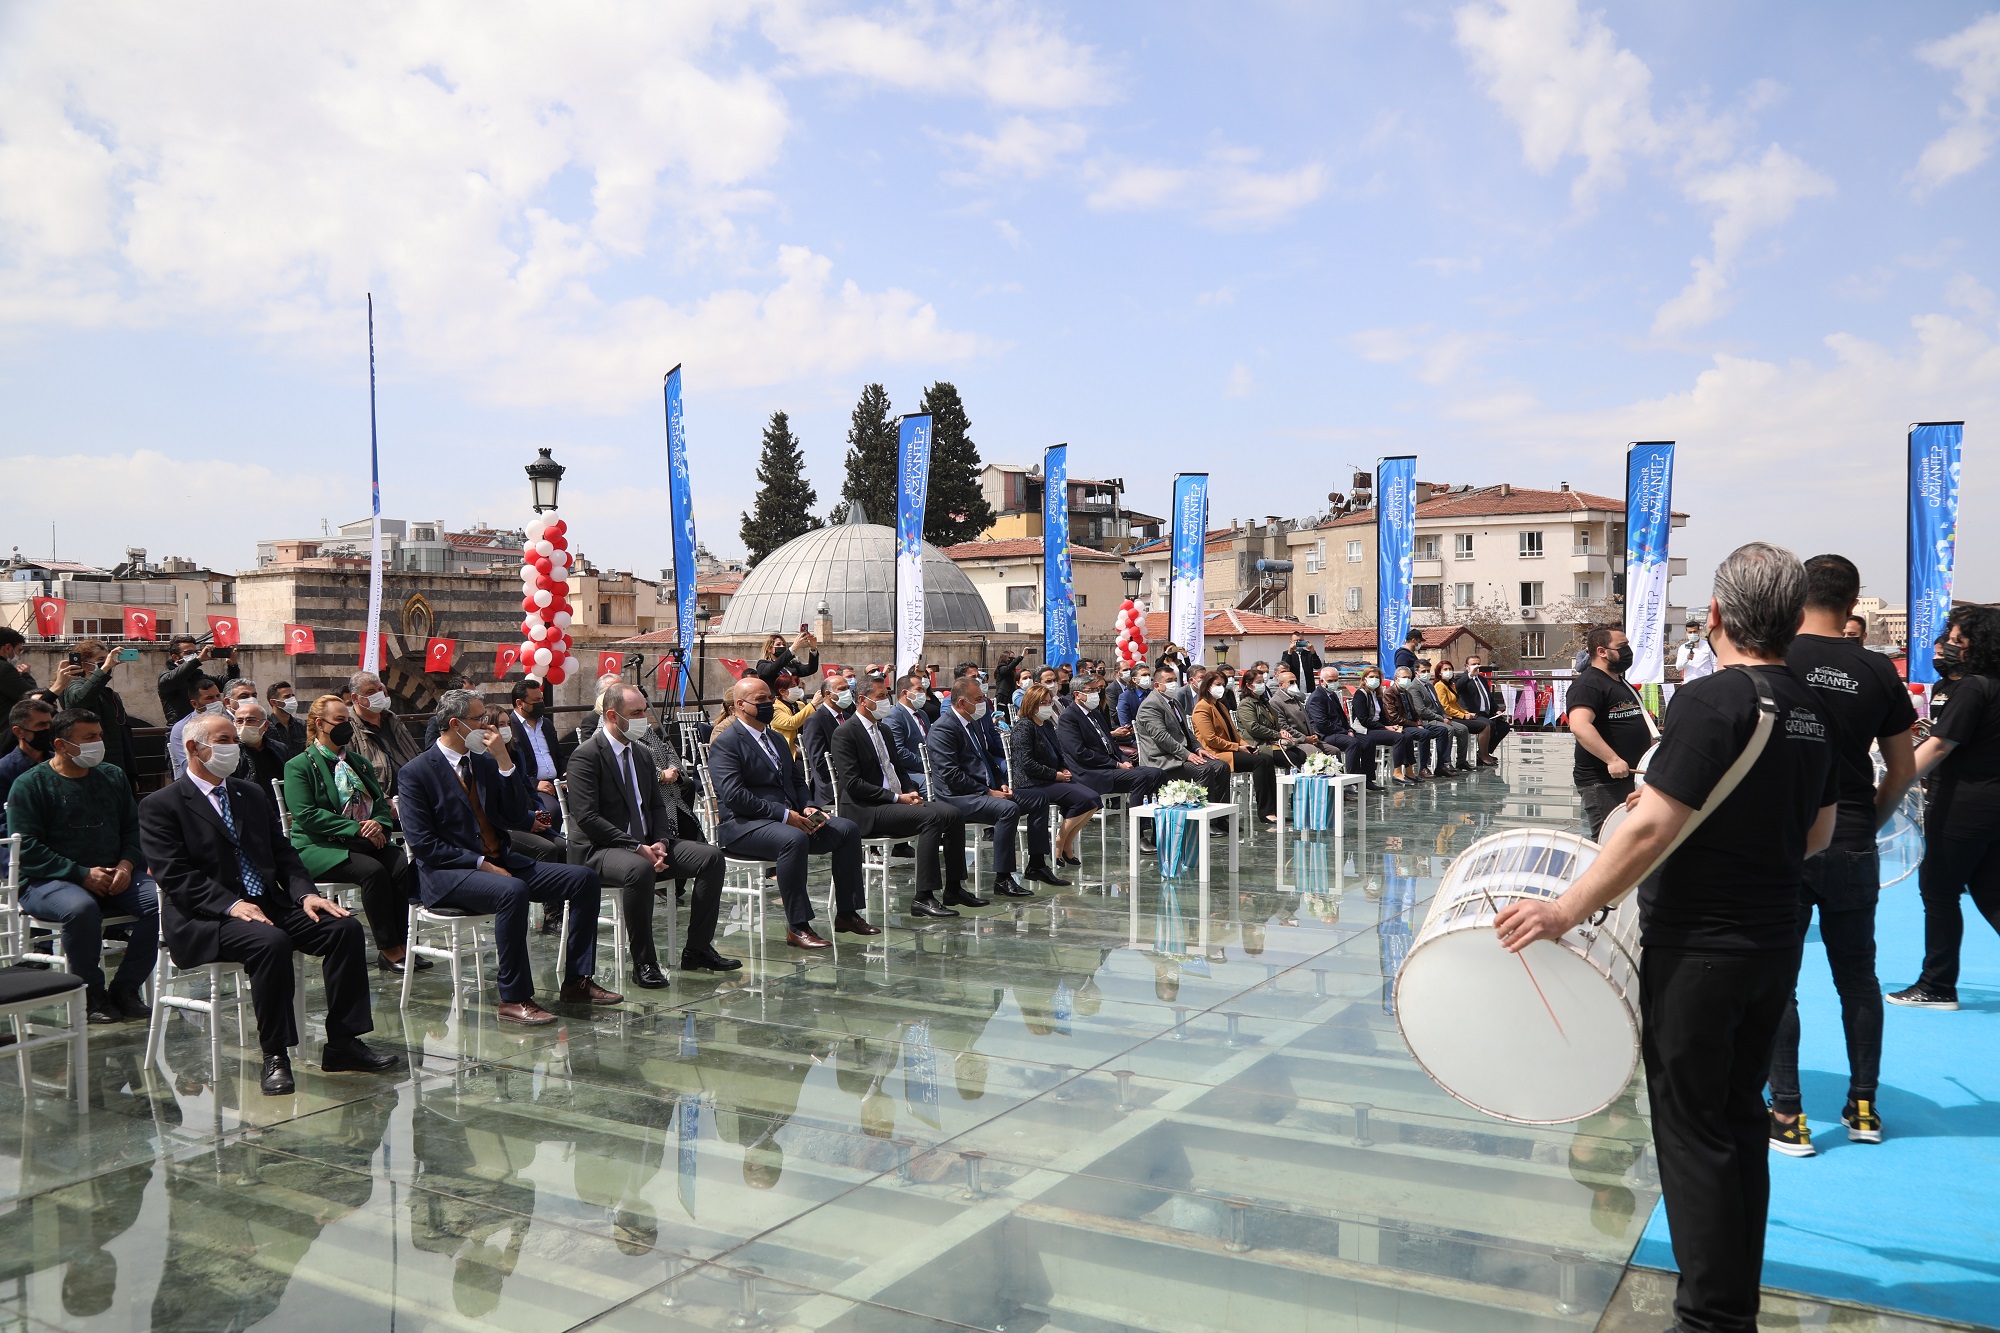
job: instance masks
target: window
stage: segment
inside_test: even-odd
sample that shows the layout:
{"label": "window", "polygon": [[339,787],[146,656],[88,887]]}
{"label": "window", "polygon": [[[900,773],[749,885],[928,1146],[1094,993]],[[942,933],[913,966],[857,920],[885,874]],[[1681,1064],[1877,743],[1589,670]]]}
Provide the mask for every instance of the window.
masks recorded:
{"label": "window", "polygon": [[1440,541],[1436,535],[1425,535],[1416,537],[1414,545],[1414,558],[1424,560],[1434,560],[1439,559]]}
{"label": "window", "polygon": [[1540,630],[1522,631],[1520,638],[1520,656],[1524,659],[1543,659],[1546,655],[1546,632]]}
{"label": "window", "polygon": [[1472,608],[1475,604],[1475,585],[1470,582],[1459,582],[1454,584],[1454,606],[1460,608]]}
{"label": "window", "polygon": [[1087,607],[1087,594],[1077,593],[1074,597],[1075,606],[1080,609]]}
{"label": "window", "polygon": [[1417,583],[1412,586],[1412,607],[1416,609],[1440,609],[1442,605],[1442,583]]}
{"label": "window", "polygon": [[1473,540],[1474,534],[1468,533],[1454,534],[1454,551],[1456,559],[1473,559]]}
{"label": "window", "polygon": [[1519,532],[1519,554],[1521,558],[1540,558],[1544,555],[1543,531],[1525,531]]}
{"label": "window", "polygon": [[600,602],[598,606],[598,625],[607,626],[612,623],[612,608],[610,602]]}
{"label": "window", "polygon": [[1325,597],[1320,594],[1308,594],[1306,601],[1306,611],[1308,615],[1314,615],[1325,614]]}
{"label": "window", "polygon": [[1519,586],[1520,590],[1520,604],[1523,610],[1538,608],[1544,604],[1544,584],[1539,581],[1522,581]]}
{"label": "window", "polygon": [[1591,533],[1589,528],[1579,528],[1574,552],[1579,555],[1588,555],[1591,551]]}
{"label": "window", "polygon": [[1012,612],[1036,610],[1036,588],[1032,585],[1015,585],[1006,587],[1006,610]]}
{"label": "window", "polygon": [[1350,612],[1359,612],[1361,608],[1361,589],[1358,585],[1346,589],[1346,609]]}
{"label": "window", "polygon": [[1581,601],[1590,601],[1593,594],[1593,585],[1591,580],[1587,578],[1578,578],[1576,582],[1576,598]]}
{"label": "window", "polygon": [[1363,559],[1363,543],[1358,540],[1351,540],[1346,543],[1346,559],[1348,563],[1361,563]]}
{"label": "window", "polygon": [[435,529],[426,527],[418,527],[413,530],[413,540],[421,542],[433,542],[437,540]]}
{"label": "window", "polygon": [[1307,547],[1304,553],[1304,573],[1319,573],[1324,565],[1325,548],[1323,542],[1317,542]]}

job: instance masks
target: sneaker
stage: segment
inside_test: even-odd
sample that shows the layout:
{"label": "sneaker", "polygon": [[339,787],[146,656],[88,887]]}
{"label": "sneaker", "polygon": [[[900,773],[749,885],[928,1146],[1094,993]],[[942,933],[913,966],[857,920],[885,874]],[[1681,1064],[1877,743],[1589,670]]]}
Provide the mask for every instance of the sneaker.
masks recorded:
{"label": "sneaker", "polygon": [[1769,1135],[1770,1147],[1773,1151],[1796,1157],[1810,1157],[1816,1154],[1806,1116],[1801,1112],[1794,1121],[1787,1123],[1781,1120],[1773,1108],[1769,1108]]}
{"label": "sneaker", "polygon": [[1847,1128],[1850,1142],[1879,1143],[1883,1141],[1882,1123],[1873,1100],[1848,1100],[1841,1115],[1842,1122]]}
{"label": "sneaker", "polygon": [[1956,1011],[1959,1007],[1955,992],[1934,988],[1919,982],[1903,990],[1889,993],[1884,997],[1888,1002],[1902,1006],[1941,1010]]}

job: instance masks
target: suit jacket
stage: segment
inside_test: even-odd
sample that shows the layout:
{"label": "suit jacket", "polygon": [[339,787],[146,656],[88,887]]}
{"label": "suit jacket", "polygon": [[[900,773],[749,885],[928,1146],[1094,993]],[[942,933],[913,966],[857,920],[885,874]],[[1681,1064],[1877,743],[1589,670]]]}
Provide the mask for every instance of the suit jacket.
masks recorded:
{"label": "suit jacket", "polygon": [[1308,717],[1305,706],[1299,699],[1287,697],[1274,689],[1271,699],[1271,706],[1282,727],[1293,732],[1295,736],[1317,735],[1321,734]]}
{"label": "suit jacket", "polygon": [[832,786],[826,775],[825,761],[835,729],[842,725],[842,718],[824,706],[817,704],[801,730],[799,740],[808,784],[814,803],[830,811],[834,800]]}
{"label": "suit jacket", "polygon": [[777,758],[776,769],[752,728],[739,722],[718,733],[710,748],[708,770],[716,792],[718,811],[717,843],[727,844],[762,822],[783,822],[788,812],[802,812],[813,803],[784,737],[767,727],[764,734]]}
{"label": "suit jacket", "polygon": [[246,899],[237,848],[259,873],[280,913],[318,891],[298,854],[283,836],[270,793],[231,777],[224,784],[238,835],[233,838],[209,799],[191,779],[185,776],[147,797],[139,806],[140,843],[158,887],[163,937],[176,966],[193,967],[216,961],[221,921],[233,905]]}
{"label": "suit jacket", "polygon": [[1130,725],[1134,722],[1138,709],[1152,691],[1140,689],[1135,683],[1121,692],[1118,700],[1116,716],[1121,726]]}
{"label": "suit jacket", "polygon": [[1337,685],[1331,688],[1321,684],[1308,695],[1305,704],[1305,712],[1312,733],[1327,738],[1352,734],[1347,709]]}
{"label": "suit jacket", "polygon": [[834,730],[831,739],[831,753],[840,803],[844,806],[884,806],[894,804],[895,799],[883,784],[886,775],[901,792],[916,792],[918,788],[903,764],[886,724],[878,724],[890,756],[893,773],[885,775],[865,723],[857,713]]}
{"label": "suit jacket", "polygon": [[1469,672],[1454,678],[1454,691],[1459,705],[1475,716],[1490,717],[1496,715],[1500,708],[1501,692],[1481,676]]}
{"label": "suit jacket", "polygon": [[[292,822],[291,843],[310,873],[316,876],[330,872],[348,856],[345,840],[361,836],[359,823],[345,816],[335,784],[335,759],[316,747],[309,747],[304,753],[294,756],[285,766],[284,797]],[[370,800],[370,817],[389,830],[399,826],[366,758],[356,753],[348,755],[348,763]]]}
{"label": "suit jacket", "polygon": [[[420,891],[426,904],[434,905],[475,872],[485,857],[476,818],[452,762],[434,745],[407,762],[397,776],[397,793],[408,853],[418,868]],[[533,813],[518,782],[502,776],[492,756],[468,755],[486,817],[502,841],[496,862],[515,874],[525,874],[534,863],[508,846],[507,831],[531,831]]]}
{"label": "suit jacket", "polygon": [[1372,693],[1364,688],[1358,688],[1353,693],[1350,704],[1354,729],[1362,732],[1379,729],[1389,725],[1401,725],[1405,720],[1399,707],[1395,706],[1396,697],[1393,684],[1386,683],[1377,691]]}
{"label": "suit jacket", "polygon": [[1134,718],[1134,732],[1138,745],[1138,762],[1147,767],[1172,768],[1190,761],[1189,751],[1200,747],[1194,732],[1164,691],[1156,689],[1149,692],[1139,706]]}
{"label": "suit jacket", "polygon": [[895,756],[907,774],[920,775],[923,771],[923,755],[925,740],[929,727],[935,724],[926,716],[918,717],[900,701],[881,725],[895,749]]}
{"label": "suit jacket", "polygon": [[[1024,719],[1016,722],[1010,733],[1011,751],[1010,771],[1020,786],[1027,787],[1043,787],[1059,782],[1058,771],[1066,766],[1057,744],[1055,723],[1044,725]],[[1080,712],[1080,708],[1062,710],[1062,714]]]}
{"label": "suit jacket", "polygon": [[1219,755],[1241,749],[1255,749],[1238,732],[1226,697],[1221,700],[1205,697],[1196,703],[1191,719],[1191,725],[1204,750],[1209,753]]}
{"label": "suit jacket", "polygon": [[[934,790],[932,795],[986,795],[989,790],[1007,785],[1005,773],[993,765],[980,739],[955,708],[946,708],[926,738],[926,749]],[[979,775],[983,766],[987,775],[983,781]]]}
{"label": "suit jacket", "polygon": [[1061,749],[1073,771],[1082,772],[1116,771],[1120,758],[1100,715],[1075,707],[1059,715],[1056,726]]}
{"label": "suit jacket", "polygon": [[[634,802],[608,737],[601,727],[578,748],[567,764],[568,845],[582,852],[636,848],[642,841],[630,832]],[[676,824],[660,786],[653,753],[643,745],[630,747],[633,773],[647,818],[648,842],[671,844]]]}

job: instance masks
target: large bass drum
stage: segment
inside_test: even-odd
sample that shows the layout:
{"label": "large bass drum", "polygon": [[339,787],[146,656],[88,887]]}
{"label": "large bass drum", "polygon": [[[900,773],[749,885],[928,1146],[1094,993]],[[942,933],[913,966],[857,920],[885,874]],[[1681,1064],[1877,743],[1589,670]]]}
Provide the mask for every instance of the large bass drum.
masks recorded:
{"label": "large bass drum", "polygon": [[1489,835],[1462,852],[1445,876],[1395,981],[1395,1013],[1403,1037],[1421,1067],[1444,1091],[1480,1112],[1522,1124],[1573,1122],[1606,1108],[1628,1086],[1639,1061],[1638,908],[1633,897],[1556,941],[1538,941],[1516,956],[1499,945],[1493,926],[1498,909],[1517,899],[1560,897],[1595,859],[1599,845],[1571,832],[1525,827]]}

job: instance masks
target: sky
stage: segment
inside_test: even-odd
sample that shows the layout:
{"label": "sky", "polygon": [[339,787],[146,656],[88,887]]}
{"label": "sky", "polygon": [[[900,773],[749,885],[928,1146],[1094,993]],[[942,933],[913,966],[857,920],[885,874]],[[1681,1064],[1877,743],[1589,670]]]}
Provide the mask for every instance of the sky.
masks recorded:
{"label": "sky", "polygon": [[1030,4],[683,0],[659,3],[0,4],[0,426],[0,546],[108,564],[131,544],[229,569],[253,564],[256,540],[310,534],[368,512],[367,292],[374,293],[384,514],[516,526],[528,516],[523,466],[545,445],[568,467],[562,504],[578,546],[599,564],[651,573],[669,561],[661,376],[681,363],[698,530],[717,555],[738,554],[763,422],[788,411],[824,512],[838,497],[848,415],[863,383],[881,381],[901,411],[938,378],[960,387],[983,458],[1024,463],[1067,441],[1072,475],[1125,477],[1132,507],[1164,514],[1173,472],[1209,470],[1212,518],[1311,517],[1381,455],[1416,453],[1424,480],[1621,492],[1627,441],[1677,440],[1679,600],[1702,594],[1716,560],[1750,538],[1855,557],[1869,592],[1903,604],[1904,431],[1910,421],[1966,420],[1958,594],[2000,600],[2000,333],[2000,11],[1983,4],[1685,3],[1588,8],[1566,0]]}

